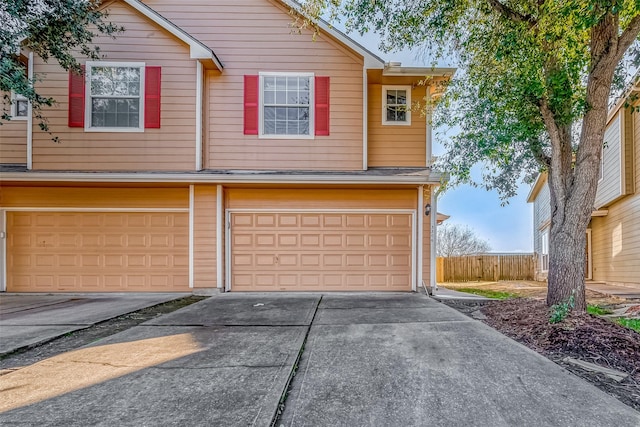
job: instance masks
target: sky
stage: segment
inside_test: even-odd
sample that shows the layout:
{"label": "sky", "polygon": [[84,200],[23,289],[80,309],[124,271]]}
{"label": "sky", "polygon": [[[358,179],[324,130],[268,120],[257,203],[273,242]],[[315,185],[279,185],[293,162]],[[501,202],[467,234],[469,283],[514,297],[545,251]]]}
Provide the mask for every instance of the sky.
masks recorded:
{"label": "sky", "polygon": [[[438,211],[451,217],[446,223],[457,224],[471,228],[478,237],[488,242],[492,252],[533,252],[533,205],[526,202],[527,197],[530,190],[530,185],[524,184],[519,187],[517,195],[508,200],[508,204],[504,206],[496,191],[491,191],[466,185],[447,190],[438,200]],[[391,53],[383,53],[378,48],[377,35],[368,33],[364,37],[352,32],[349,36],[386,61],[401,61],[403,66],[432,66],[431,61],[423,58],[419,51],[411,51],[407,50]],[[444,148],[436,144],[432,149],[435,156],[444,154]],[[438,66],[455,66],[455,64],[438,63]],[[479,167],[474,176],[480,177]],[[445,131],[450,134],[453,130],[447,129]],[[339,24],[334,23],[338,29]],[[435,129],[434,134],[439,130]]]}

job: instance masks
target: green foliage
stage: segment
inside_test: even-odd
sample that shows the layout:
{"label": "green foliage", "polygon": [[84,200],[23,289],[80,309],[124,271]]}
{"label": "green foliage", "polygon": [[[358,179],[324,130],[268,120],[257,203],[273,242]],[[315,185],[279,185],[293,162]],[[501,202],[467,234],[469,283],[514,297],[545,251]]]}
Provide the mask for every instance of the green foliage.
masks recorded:
{"label": "green foliage", "polygon": [[557,304],[552,305],[550,309],[550,313],[549,322],[553,324],[561,322],[565,319],[575,306],[575,296],[572,294],[567,301]]}
{"label": "green foliage", "polygon": [[103,20],[107,15],[101,8],[101,0],[0,0],[0,76],[0,88],[6,105],[0,115],[0,122],[10,119],[7,106],[11,104],[11,92],[22,95],[31,102],[34,115],[43,130],[48,130],[46,120],[41,111],[42,107],[51,105],[56,101],[52,98],[40,95],[35,86],[38,76],[30,79],[26,73],[25,52],[32,52],[46,62],[54,58],[66,70],[82,71],[75,57],[79,55],[96,60],[102,58],[99,48],[92,45],[93,40],[99,33],[112,36],[123,29]]}
{"label": "green foliage", "polygon": [[517,295],[512,293],[506,292],[489,290],[474,288],[457,288],[454,290],[461,292],[468,293],[495,299],[502,300],[519,297]]}
{"label": "green foliage", "polygon": [[[305,0],[302,11],[315,18],[324,12],[333,18],[344,17],[347,29],[362,33],[375,32],[381,36],[380,48],[385,51],[421,47],[426,57],[454,62],[460,69],[442,100],[434,118],[436,128],[445,129],[456,127],[461,131],[452,137],[447,134],[436,135],[448,151],[436,165],[451,174],[450,186],[465,182],[498,190],[504,199],[513,196],[521,178],[531,181],[539,171],[550,169],[553,150],[548,127],[541,113],[542,104],[549,109],[556,126],[568,128],[574,151],[578,146],[581,120],[590,107],[586,100],[588,77],[599,58],[592,56],[594,49],[593,31],[607,22],[614,22],[618,31],[608,32],[610,46],[617,46],[618,41],[610,39],[629,29],[637,38],[640,3],[636,0],[458,0],[433,0],[420,2],[353,0]],[[634,43],[627,58],[619,63],[616,83],[626,82],[638,61],[638,44]],[[472,179],[472,167],[478,164],[484,165],[482,184]]]}
{"label": "green foliage", "polygon": [[617,317],[616,322],[619,324],[623,326],[634,330],[638,332],[640,332],[640,319],[618,318]]}
{"label": "green foliage", "polygon": [[598,316],[611,314],[613,313],[611,310],[601,307],[597,305],[590,304],[588,305],[587,306],[587,313]]}

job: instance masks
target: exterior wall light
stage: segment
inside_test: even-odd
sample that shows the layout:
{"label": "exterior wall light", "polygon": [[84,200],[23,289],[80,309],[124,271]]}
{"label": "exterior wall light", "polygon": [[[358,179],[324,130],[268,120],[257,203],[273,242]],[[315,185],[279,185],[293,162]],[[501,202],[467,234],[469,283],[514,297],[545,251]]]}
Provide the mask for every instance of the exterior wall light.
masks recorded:
{"label": "exterior wall light", "polygon": [[426,204],[425,209],[425,216],[429,216],[431,211],[431,206],[430,204]]}

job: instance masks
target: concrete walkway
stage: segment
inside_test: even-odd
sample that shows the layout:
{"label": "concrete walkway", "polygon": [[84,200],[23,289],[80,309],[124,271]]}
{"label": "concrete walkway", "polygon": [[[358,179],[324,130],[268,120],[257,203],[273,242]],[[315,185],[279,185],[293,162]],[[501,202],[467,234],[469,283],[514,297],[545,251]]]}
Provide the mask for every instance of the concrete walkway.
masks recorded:
{"label": "concrete walkway", "polygon": [[[0,425],[120,425],[269,426],[274,421],[287,388],[291,387],[278,425],[295,426],[583,426],[640,426],[640,414],[551,362],[483,324],[421,294],[298,295],[226,294],[215,296],[83,348],[3,375],[0,405]],[[294,366],[299,359],[299,368],[291,381]]]}
{"label": "concrete walkway", "polygon": [[185,296],[190,294],[149,293],[149,294],[0,294],[0,356],[22,348],[35,345],[115,317]]}
{"label": "concrete walkway", "polygon": [[640,286],[627,285],[623,286],[619,285],[613,285],[605,283],[600,282],[586,281],[586,288],[609,296],[618,297],[626,299],[640,299]]}

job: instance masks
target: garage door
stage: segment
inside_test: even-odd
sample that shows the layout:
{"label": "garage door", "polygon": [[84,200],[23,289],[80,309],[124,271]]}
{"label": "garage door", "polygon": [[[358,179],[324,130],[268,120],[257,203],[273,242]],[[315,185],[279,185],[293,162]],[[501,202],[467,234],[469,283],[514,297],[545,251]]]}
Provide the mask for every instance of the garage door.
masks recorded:
{"label": "garage door", "polygon": [[231,246],[230,287],[232,291],[318,291],[323,290],[346,291],[410,291],[412,287],[412,213],[304,213],[234,212],[230,214],[231,232],[230,240]]}
{"label": "garage door", "polygon": [[7,292],[116,292],[120,291],[153,292],[188,291],[188,214],[171,212],[137,213],[109,212],[7,212]]}

